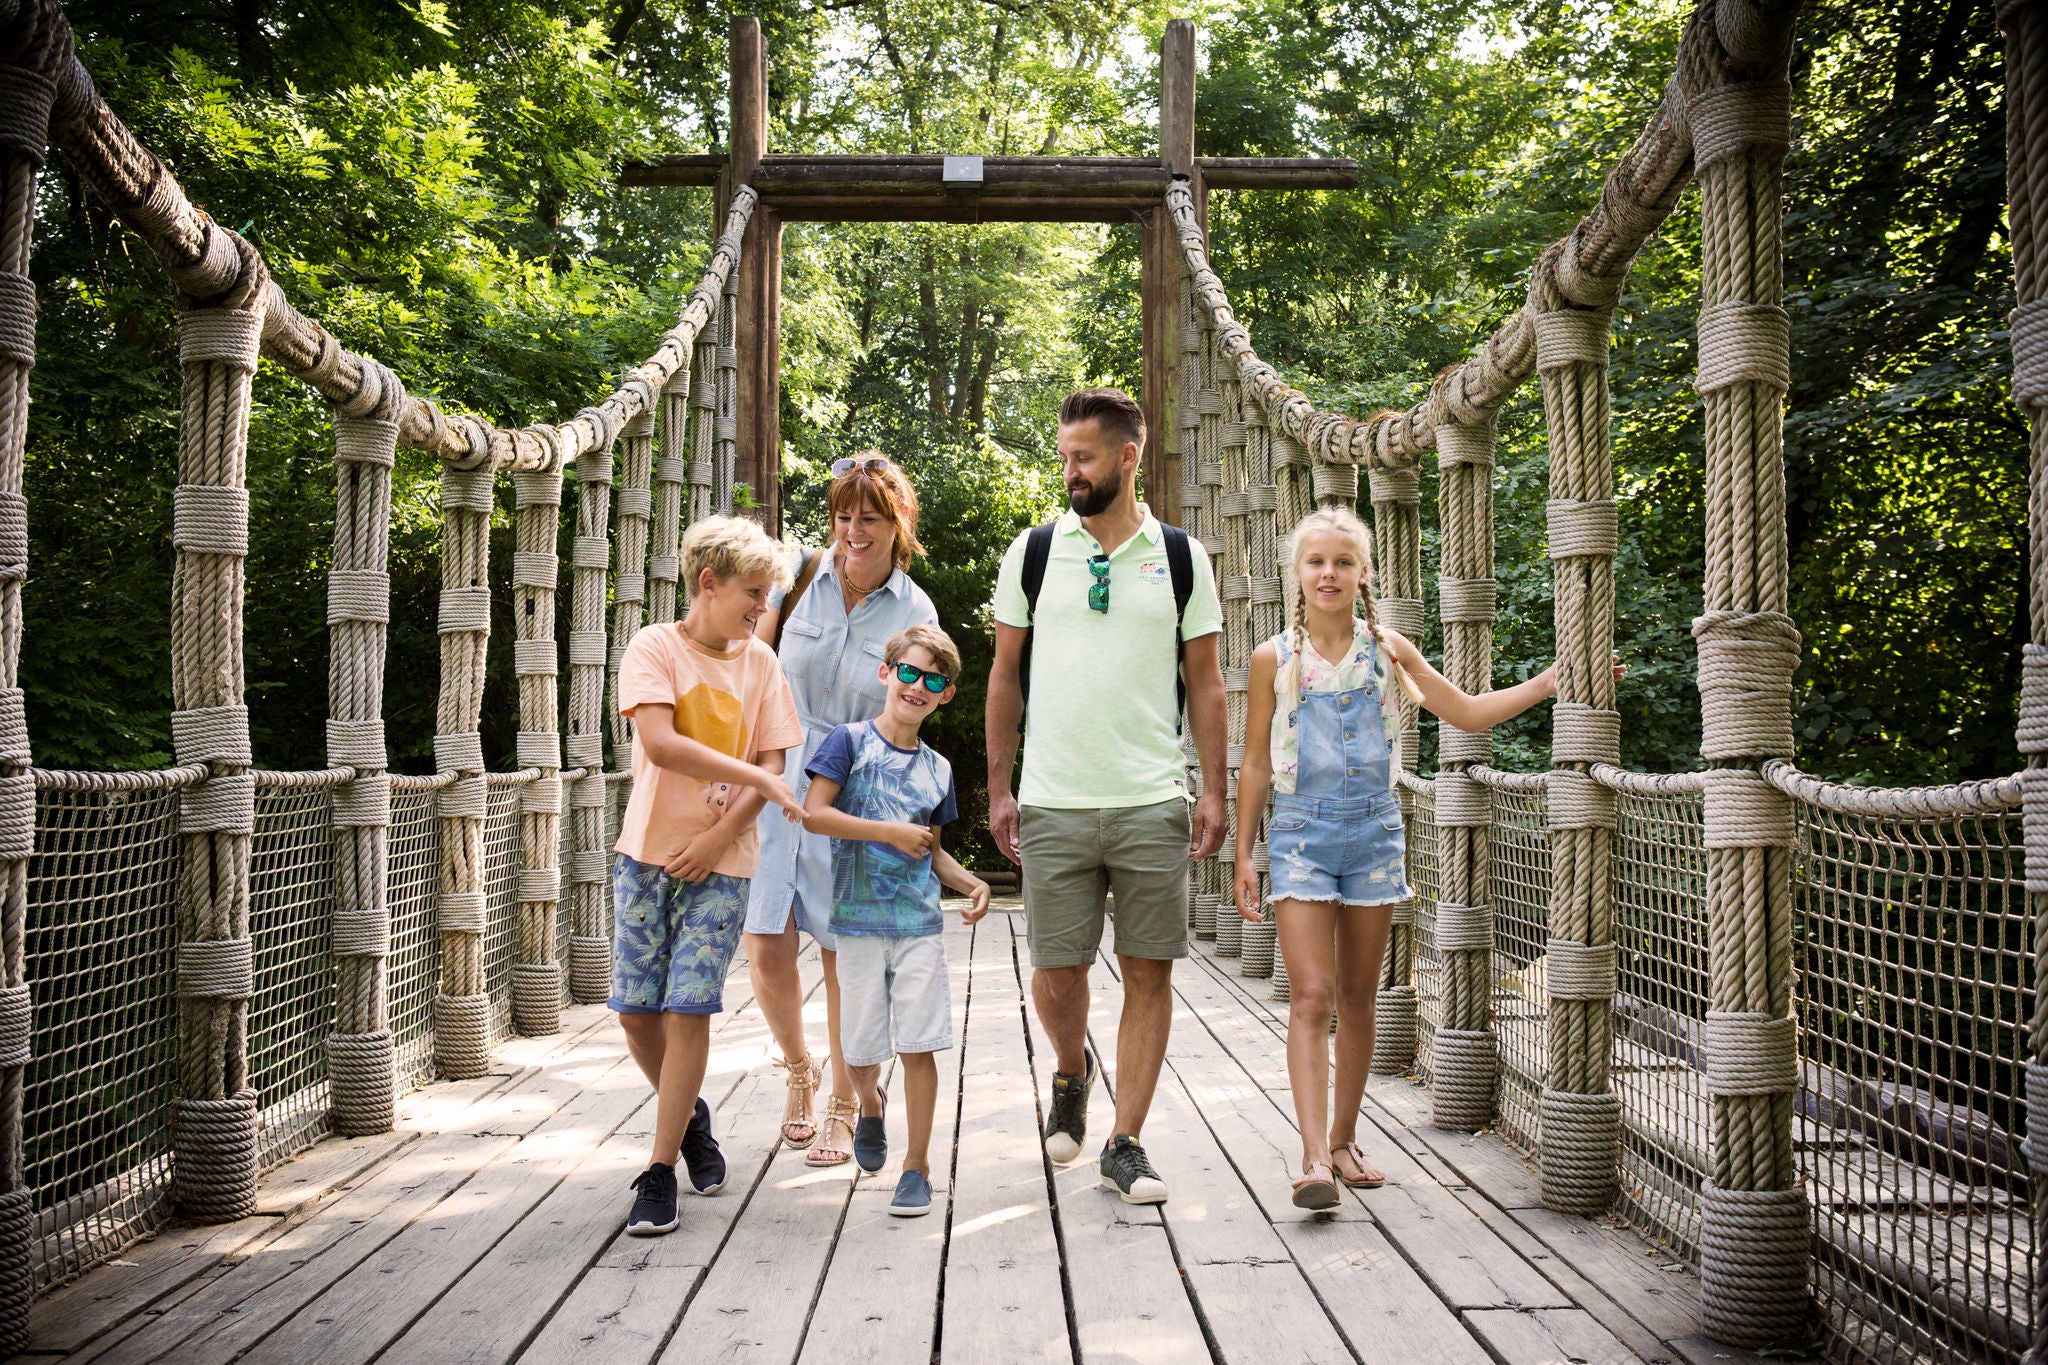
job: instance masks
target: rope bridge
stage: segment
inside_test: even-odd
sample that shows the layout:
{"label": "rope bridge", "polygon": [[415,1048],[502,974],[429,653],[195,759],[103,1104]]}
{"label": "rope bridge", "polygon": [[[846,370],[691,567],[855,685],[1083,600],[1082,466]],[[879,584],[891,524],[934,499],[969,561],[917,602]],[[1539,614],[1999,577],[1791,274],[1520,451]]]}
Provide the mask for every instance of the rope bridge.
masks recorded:
{"label": "rope bridge", "polygon": [[[1790,697],[1800,638],[1789,616],[1781,424],[1791,360],[1779,261],[1793,10],[1777,0],[1701,0],[1661,103],[1583,221],[1535,262],[1526,303],[1410,410],[1359,417],[1323,410],[1258,356],[1206,254],[1206,188],[1286,173],[1192,158],[1192,27],[1168,27],[1159,168],[1091,173],[1088,212],[1115,213],[1135,194],[1164,249],[1158,449],[1153,495],[1211,554],[1224,604],[1232,770],[1241,758],[1250,652],[1287,620],[1285,534],[1311,507],[1369,499],[1377,525],[1382,619],[1417,639],[1425,633],[1419,463],[1436,454],[1441,542],[1436,600],[1447,676],[1471,692],[1490,687],[1495,596],[1492,488],[1497,413],[1535,375],[1549,440],[1559,690],[1548,771],[1498,771],[1489,735],[1441,727],[1436,773],[1417,777],[1417,714],[1404,697],[1404,792],[1415,900],[1396,909],[1373,1070],[1424,1077],[1440,1128],[1498,1128],[1537,1155],[1545,1206],[1583,1216],[1617,1210],[1698,1267],[1705,1333],[1747,1347],[1825,1334],[1835,1354],[2016,1362],[2048,1333],[2048,1233],[2031,1198],[2025,1111],[2048,1087],[2037,936],[2048,931],[2048,872],[2029,882],[2023,849],[2048,829],[2048,293],[2031,214],[2048,121],[2048,24],[2038,3],[2000,6],[2008,43],[2016,396],[2033,424],[2033,635],[2025,659],[2018,778],[1887,791],[1825,783],[1794,768]],[[608,859],[632,736],[604,699],[633,631],[677,617],[680,530],[733,507],[764,354],[741,300],[778,258],[764,228],[778,213],[851,216],[788,165],[754,183],[737,102],[719,238],[682,315],[610,396],[563,421],[509,429],[406,392],[402,379],[295,310],[248,241],[211,220],[97,96],[52,0],[0,0],[0,713],[0,1350],[24,1346],[33,1293],[108,1258],[167,1219],[232,1220],[252,1209],[258,1173],[323,1136],[388,1130],[397,1093],[432,1078],[480,1075],[498,1038],[555,1031],[564,1001],[602,1001],[609,981]],[[50,144],[161,262],[172,286],[183,384],[172,618],[175,767],[141,774],[35,770],[16,675],[28,562],[22,472],[36,299],[27,274],[36,173]],[[1699,368],[1707,476],[1705,610],[1696,623],[1706,771],[1659,776],[1623,770],[1610,659],[1618,530],[1608,386],[1609,335],[1628,264],[1696,179],[1704,216]],[[328,769],[257,771],[241,686],[249,393],[261,357],[318,390],[332,405],[337,502],[329,597]],[[382,706],[393,467],[401,445],[440,462],[443,524],[435,775],[388,772]],[[518,771],[487,774],[479,732],[492,593],[509,586],[517,623]],[[1190,880],[1194,933],[1287,996],[1272,929],[1229,912],[1229,867],[1212,858]],[[509,585],[488,581],[498,474],[511,475],[517,544]],[[899,217],[979,214],[949,190],[896,204]],[[758,28],[734,28],[758,73]],[[1016,216],[1049,212],[1014,186]]]}

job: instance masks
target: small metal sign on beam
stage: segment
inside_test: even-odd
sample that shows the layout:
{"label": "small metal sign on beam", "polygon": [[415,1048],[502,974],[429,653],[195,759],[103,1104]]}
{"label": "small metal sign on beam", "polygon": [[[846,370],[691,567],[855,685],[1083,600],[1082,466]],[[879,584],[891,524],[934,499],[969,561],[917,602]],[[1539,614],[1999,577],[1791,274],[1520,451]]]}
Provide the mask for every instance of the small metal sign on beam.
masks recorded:
{"label": "small metal sign on beam", "polygon": [[979,155],[946,155],[943,160],[942,182],[947,185],[980,185],[983,181],[983,158]]}

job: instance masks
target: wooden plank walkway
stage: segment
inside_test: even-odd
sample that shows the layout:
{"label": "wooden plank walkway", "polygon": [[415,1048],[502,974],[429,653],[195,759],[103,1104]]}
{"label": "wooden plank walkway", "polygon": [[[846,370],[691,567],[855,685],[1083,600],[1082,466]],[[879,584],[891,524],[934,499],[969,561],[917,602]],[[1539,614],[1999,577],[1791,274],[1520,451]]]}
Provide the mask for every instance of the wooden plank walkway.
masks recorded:
{"label": "wooden plank walkway", "polygon": [[[1324,1362],[1544,1365],[1753,1360],[1696,1336],[1697,1279],[1617,1223],[1558,1217],[1541,1210],[1534,1169],[1495,1137],[1448,1134],[1429,1127],[1427,1096],[1408,1081],[1374,1079],[1361,1138],[1390,1176],[1384,1190],[1351,1192],[1335,1216],[1304,1214],[1289,1203],[1289,1172],[1298,1156],[1283,1059],[1284,1015],[1266,1001],[1267,986],[1200,952],[1177,970],[1173,1039],[1145,1140],[1173,1195],[1163,1208],[1131,1208],[1099,1185],[1092,1160],[1054,1169],[1036,1139],[1051,1064],[1029,1001],[1022,917],[995,912],[974,929],[948,928],[958,1048],[942,1063],[932,1216],[899,1221],[884,1212],[898,1169],[856,1180],[853,1166],[817,1171],[775,1142],[783,1091],[742,964],[735,968],[706,1083],[732,1174],[717,1198],[684,1198],[682,1229],[667,1238],[627,1239],[620,1230],[653,1117],[650,1099],[608,1011],[573,1008],[557,1038],[510,1041],[484,1079],[429,1086],[402,1101],[399,1132],[374,1139],[330,1140],[266,1177],[259,1216],[222,1228],[170,1229],[36,1304],[33,1359],[87,1362],[777,1362]],[[1097,975],[1090,1033],[1112,1089],[1120,986],[1108,956]],[[805,953],[811,1035],[823,1033],[815,952]],[[1112,1106],[1096,1096],[1090,1139],[1100,1139]]]}

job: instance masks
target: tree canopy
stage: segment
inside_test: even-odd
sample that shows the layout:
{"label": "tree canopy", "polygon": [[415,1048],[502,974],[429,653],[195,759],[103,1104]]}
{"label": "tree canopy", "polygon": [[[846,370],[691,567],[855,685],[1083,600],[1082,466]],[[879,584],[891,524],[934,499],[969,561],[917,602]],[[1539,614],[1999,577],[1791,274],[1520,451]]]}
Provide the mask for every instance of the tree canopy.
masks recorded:
{"label": "tree canopy", "polygon": [[[724,145],[727,9],[691,0],[320,0],[124,6],[76,0],[80,53],[115,111],[173,165],[197,202],[256,241],[296,304],[401,373],[411,390],[509,422],[573,412],[647,351],[703,268],[710,228],[707,192],[618,188],[622,159]],[[1786,424],[1795,615],[1806,638],[1795,698],[1802,767],[1855,781],[1924,782],[2010,771],[2024,596],[2026,441],[2005,378],[2011,285],[2003,206],[2002,50],[1990,10],[1960,1],[1822,0],[1801,19],[1785,240],[1795,368]],[[1410,401],[1518,304],[1537,253],[1581,215],[1663,91],[1686,10],[1670,0],[1250,0],[1199,8],[1198,149],[1205,154],[1355,156],[1364,170],[1356,192],[1216,192],[1212,255],[1263,355],[1324,403],[1357,411]],[[1138,383],[1137,233],[1127,226],[797,224],[786,234],[782,389],[787,530],[815,542],[828,461],[871,445],[901,458],[924,496],[927,559],[915,570],[967,651],[967,682],[933,739],[977,785],[993,568],[1012,535],[1056,506],[1052,419],[1061,395],[1084,382]],[[33,539],[22,672],[39,763],[138,768],[169,758],[168,626],[178,381],[164,276],[54,158],[45,176],[33,265],[43,304],[27,475]],[[758,6],[768,47],[773,150],[1151,154],[1156,141],[1156,47],[1168,6],[991,0],[782,0]],[[1623,535],[1617,571],[1625,760],[1656,770],[1699,766],[1690,620],[1700,610],[1702,427],[1691,380],[1698,281],[1698,200],[1693,194],[1636,263],[1616,318],[1613,384]],[[254,525],[246,638],[254,742],[263,767],[320,766],[325,712],[324,584],[334,498],[325,412],[315,395],[266,366],[249,449]],[[1532,386],[1503,416],[1499,472],[1500,682],[1539,670],[1550,656],[1544,433]],[[434,470],[407,458],[398,478],[388,732],[401,767],[430,766],[436,647]],[[508,617],[494,633],[486,748],[508,756],[514,727]],[[1510,727],[1504,765],[1545,763],[1541,715]]]}

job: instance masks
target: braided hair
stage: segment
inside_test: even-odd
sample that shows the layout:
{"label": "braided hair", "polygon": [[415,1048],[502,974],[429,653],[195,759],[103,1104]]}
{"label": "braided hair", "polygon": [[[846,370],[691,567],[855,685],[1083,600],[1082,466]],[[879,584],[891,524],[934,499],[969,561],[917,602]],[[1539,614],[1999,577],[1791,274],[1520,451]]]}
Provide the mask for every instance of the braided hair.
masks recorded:
{"label": "braided hair", "polygon": [[1309,513],[1295,527],[1288,540],[1288,559],[1294,578],[1294,614],[1289,636],[1293,651],[1281,678],[1281,692],[1289,712],[1299,706],[1303,651],[1308,646],[1306,594],[1298,568],[1307,537],[1317,532],[1332,532],[1350,540],[1361,563],[1360,601],[1367,628],[1379,649],[1386,654],[1390,676],[1413,700],[1420,701],[1419,691],[1398,660],[1386,647],[1371,586],[1373,570],[1371,530],[1350,510],[1339,507],[1323,507]]}

